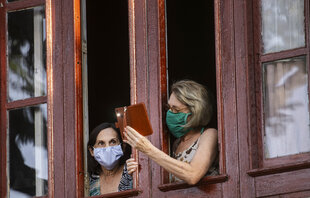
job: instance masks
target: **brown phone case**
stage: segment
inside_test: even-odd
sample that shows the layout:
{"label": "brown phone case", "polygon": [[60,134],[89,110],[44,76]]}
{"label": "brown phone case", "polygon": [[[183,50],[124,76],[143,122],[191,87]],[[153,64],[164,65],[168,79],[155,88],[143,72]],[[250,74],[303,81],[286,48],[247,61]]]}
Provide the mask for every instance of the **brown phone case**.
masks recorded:
{"label": "brown phone case", "polygon": [[132,105],[123,107],[115,108],[116,118],[117,116],[117,122],[115,123],[116,127],[120,129],[123,140],[125,138],[123,132],[124,134],[124,129],[127,125],[133,128],[142,135],[144,136],[151,135],[153,132],[148,116],[144,103],[140,103]]}

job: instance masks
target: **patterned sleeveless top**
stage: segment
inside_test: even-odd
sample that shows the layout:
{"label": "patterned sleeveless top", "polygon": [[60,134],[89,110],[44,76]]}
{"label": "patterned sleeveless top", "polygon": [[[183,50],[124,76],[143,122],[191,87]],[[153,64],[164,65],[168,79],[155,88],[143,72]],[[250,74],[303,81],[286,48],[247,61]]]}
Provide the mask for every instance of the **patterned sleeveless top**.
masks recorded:
{"label": "patterned sleeveless top", "polygon": [[[133,188],[133,180],[132,176],[128,174],[127,167],[126,163],[125,163],[123,171],[118,188],[118,192],[121,191],[129,190]],[[89,187],[90,185],[89,192],[90,196],[94,196],[102,194],[100,192],[100,179],[99,175],[94,175],[90,178]]]}
{"label": "patterned sleeveless top", "polygon": [[[182,152],[178,153],[175,153],[176,148],[177,148],[180,143],[181,139],[177,139],[174,145],[172,157],[180,161],[190,163],[195,155],[199,145],[200,137],[191,145],[191,146]],[[217,154],[216,158],[210,167],[205,176],[209,176],[218,175],[219,173],[219,161],[218,156]],[[172,182],[176,182],[183,181],[172,174],[170,176],[170,181]]]}

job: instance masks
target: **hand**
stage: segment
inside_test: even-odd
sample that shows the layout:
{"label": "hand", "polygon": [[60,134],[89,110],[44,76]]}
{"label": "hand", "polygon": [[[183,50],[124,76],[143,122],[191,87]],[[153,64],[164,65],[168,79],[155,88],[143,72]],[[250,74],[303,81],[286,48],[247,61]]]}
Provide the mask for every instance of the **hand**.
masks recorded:
{"label": "hand", "polygon": [[128,125],[125,129],[125,131],[124,135],[128,139],[123,141],[129,144],[134,148],[135,148],[140,151],[144,153],[145,153],[151,149],[152,145],[150,141],[139,133],[136,130],[129,126]]}
{"label": "hand", "polygon": [[137,171],[138,167],[138,163],[136,162],[134,158],[131,158],[127,160],[126,161],[128,174],[132,175],[133,172]]}

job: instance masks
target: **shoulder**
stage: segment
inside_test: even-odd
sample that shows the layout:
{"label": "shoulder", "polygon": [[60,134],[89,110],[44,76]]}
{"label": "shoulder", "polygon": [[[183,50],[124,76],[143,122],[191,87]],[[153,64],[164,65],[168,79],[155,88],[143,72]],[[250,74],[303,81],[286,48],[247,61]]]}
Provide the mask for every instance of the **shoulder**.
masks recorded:
{"label": "shoulder", "polygon": [[207,130],[206,128],[202,134],[201,133],[200,139],[200,143],[204,142],[217,141],[218,137],[218,131],[214,128],[207,128]]}
{"label": "shoulder", "polygon": [[100,195],[100,179],[99,175],[93,175],[90,177],[89,186],[89,190],[90,196]]}
{"label": "shoulder", "polygon": [[201,137],[208,136],[212,136],[216,135],[216,137],[218,133],[217,129],[213,128],[208,128],[206,129],[205,129],[201,135]]}

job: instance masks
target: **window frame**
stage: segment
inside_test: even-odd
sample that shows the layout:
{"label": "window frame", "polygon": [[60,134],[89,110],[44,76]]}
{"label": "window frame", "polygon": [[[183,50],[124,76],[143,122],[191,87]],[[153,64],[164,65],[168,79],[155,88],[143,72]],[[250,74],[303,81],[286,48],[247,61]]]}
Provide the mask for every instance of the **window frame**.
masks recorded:
{"label": "window frame", "polygon": [[[261,9],[261,0],[253,2],[253,37],[254,53],[255,87],[256,110],[251,109],[256,115],[256,131],[252,131],[252,141],[255,142],[251,144],[251,169],[247,173],[251,176],[256,176],[276,173],[291,170],[295,170],[310,167],[310,152],[283,156],[280,157],[264,159],[264,144],[263,140],[264,136],[264,115],[263,92],[263,79],[262,77],[263,63],[289,58],[301,56],[306,56],[306,65],[308,72],[308,94],[310,90],[310,65],[309,28],[309,16],[310,18],[309,2],[305,0],[304,3],[305,29],[305,45],[304,47],[263,54],[263,50],[261,32],[262,28]],[[308,99],[310,102],[310,95],[308,95]]]}
{"label": "window frame", "polygon": [[[14,100],[10,102],[7,99],[7,68],[8,68],[7,64],[8,58],[2,55],[7,54],[7,29],[8,31],[7,22],[7,16],[8,12],[12,12],[39,6],[44,6],[46,14],[46,7],[45,0],[23,0],[11,2],[6,2],[6,0],[0,0],[0,41],[0,52],[2,53],[0,57],[0,80],[1,82],[0,87],[1,91],[0,106],[0,121],[1,125],[0,130],[0,138],[1,148],[0,157],[1,161],[0,165],[1,169],[0,173],[1,179],[0,192],[0,196],[3,197],[7,196],[8,192],[7,180],[8,176],[7,157],[7,145],[8,143],[7,138],[8,116],[8,111],[14,109],[27,107],[34,106],[42,104],[47,104],[48,109],[49,85],[48,64],[46,64],[46,91],[47,89],[46,95],[42,96],[34,97],[18,100]],[[40,197],[48,197],[50,189],[50,152],[49,148],[50,140],[49,142],[50,136],[49,130],[47,130],[48,154],[48,194]],[[47,128],[49,128],[49,112],[47,118]],[[45,15],[45,16],[47,20],[47,15]],[[47,45],[46,48],[47,51]]]}
{"label": "window frame", "polygon": [[[208,176],[201,179],[198,183],[194,185],[190,185],[185,182],[178,182],[170,183],[169,178],[169,173],[160,166],[161,177],[160,175],[161,183],[158,187],[161,191],[165,192],[174,190],[183,189],[189,188],[195,186],[200,186],[213,184],[226,182],[228,180],[228,176],[226,172],[225,159],[226,159],[225,155],[224,124],[222,115],[223,111],[222,92],[222,86],[218,86],[221,80],[222,71],[219,67],[223,63],[219,57],[221,53],[220,36],[221,36],[220,29],[220,24],[218,23],[221,19],[218,13],[220,13],[220,0],[214,0],[215,32],[215,46],[216,56],[215,60],[216,66],[217,91],[216,95],[217,101],[217,107],[218,111],[217,115],[218,123],[218,134],[219,162],[219,168],[220,174],[215,176]],[[160,53],[159,51],[160,76],[161,114],[162,116],[161,121],[162,125],[160,134],[161,148],[164,153],[169,154],[169,134],[168,130],[163,123],[165,123],[165,117],[166,113],[165,107],[167,103],[168,94],[167,63],[167,52],[166,13],[166,9],[165,0],[158,0],[158,4],[159,10],[158,9],[159,33],[159,45]]]}

